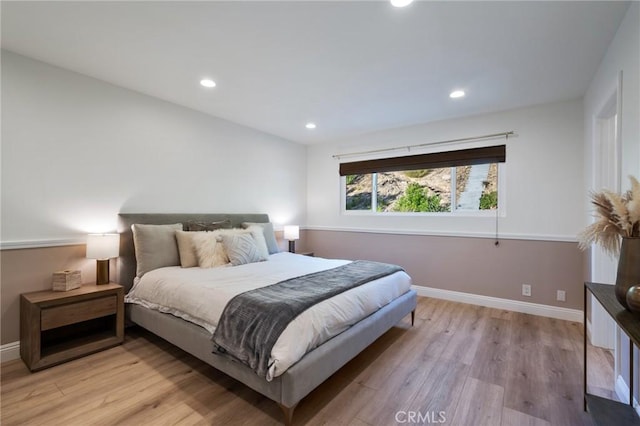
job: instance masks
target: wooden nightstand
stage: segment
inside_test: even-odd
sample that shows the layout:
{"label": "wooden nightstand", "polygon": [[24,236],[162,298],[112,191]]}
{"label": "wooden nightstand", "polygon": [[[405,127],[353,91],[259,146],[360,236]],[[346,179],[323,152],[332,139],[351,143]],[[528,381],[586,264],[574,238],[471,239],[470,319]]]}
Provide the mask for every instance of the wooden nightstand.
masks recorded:
{"label": "wooden nightstand", "polygon": [[124,290],[122,286],[113,283],[102,285],[88,284],[67,292],[42,291],[22,294],[20,300],[20,353],[22,359],[31,371],[39,370],[123,343],[124,337]]}

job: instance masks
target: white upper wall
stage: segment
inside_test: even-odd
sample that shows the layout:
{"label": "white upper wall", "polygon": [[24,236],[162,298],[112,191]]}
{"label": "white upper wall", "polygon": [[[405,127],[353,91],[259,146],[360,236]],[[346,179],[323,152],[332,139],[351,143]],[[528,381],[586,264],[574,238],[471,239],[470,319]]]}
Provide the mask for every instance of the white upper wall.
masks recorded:
{"label": "white upper wall", "polygon": [[238,125],[9,52],[2,51],[2,176],[1,239],[3,243],[78,238],[89,232],[106,232],[116,230],[117,212],[267,212],[275,223],[304,223],[306,196],[305,146]]}
{"label": "white upper wall", "polygon": [[628,189],[629,185],[628,175],[633,175],[640,179],[640,3],[634,2],[630,7],[619,28],[584,97],[584,123],[585,127],[587,184],[591,189],[599,190],[601,188],[592,188],[593,180],[592,166],[593,162],[593,126],[594,121],[610,97],[615,91],[618,84],[618,75],[622,70],[622,106],[621,129],[621,182],[623,190]]}
{"label": "white upper wall", "polygon": [[[307,222],[310,227],[348,229],[384,230],[456,235],[492,235],[495,231],[495,217],[373,216],[343,215],[340,210],[341,182],[338,173],[339,161],[331,157],[335,154],[403,146],[483,135],[513,130],[518,136],[507,140],[506,183],[506,216],[499,219],[500,235],[511,237],[572,240],[581,228],[582,209],[584,196],[583,171],[583,107],[581,99],[459,119],[448,120],[364,135],[329,145],[317,145],[308,147],[307,208]],[[444,145],[437,148],[443,150],[462,148]],[[505,140],[499,140],[494,144],[502,144]]]}

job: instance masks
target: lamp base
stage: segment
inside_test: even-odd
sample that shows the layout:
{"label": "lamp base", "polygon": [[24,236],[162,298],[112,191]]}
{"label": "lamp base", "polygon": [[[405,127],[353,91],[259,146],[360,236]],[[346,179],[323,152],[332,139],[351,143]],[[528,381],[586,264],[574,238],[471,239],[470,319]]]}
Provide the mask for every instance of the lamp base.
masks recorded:
{"label": "lamp base", "polygon": [[109,283],[109,258],[104,260],[97,260],[96,279],[96,284],[100,285]]}
{"label": "lamp base", "polygon": [[289,243],[289,252],[291,253],[295,253],[295,240],[290,240]]}

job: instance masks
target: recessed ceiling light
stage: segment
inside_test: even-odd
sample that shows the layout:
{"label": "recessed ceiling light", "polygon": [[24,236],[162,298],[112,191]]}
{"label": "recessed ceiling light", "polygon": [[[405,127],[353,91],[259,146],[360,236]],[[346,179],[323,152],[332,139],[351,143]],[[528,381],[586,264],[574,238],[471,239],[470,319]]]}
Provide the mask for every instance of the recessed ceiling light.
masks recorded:
{"label": "recessed ceiling light", "polygon": [[396,7],[403,7],[407,6],[413,2],[413,0],[390,0],[391,4]]}
{"label": "recessed ceiling light", "polygon": [[461,98],[465,96],[465,92],[462,90],[456,90],[452,92],[449,94],[450,98]]}
{"label": "recessed ceiling light", "polygon": [[200,82],[201,85],[208,88],[212,88],[216,86],[216,84],[213,80],[209,79],[202,79]]}
{"label": "recessed ceiling light", "polygon": [[310,122],[305,125],[305,127],[308,129],[315,129],[317,127],[315,123]]}

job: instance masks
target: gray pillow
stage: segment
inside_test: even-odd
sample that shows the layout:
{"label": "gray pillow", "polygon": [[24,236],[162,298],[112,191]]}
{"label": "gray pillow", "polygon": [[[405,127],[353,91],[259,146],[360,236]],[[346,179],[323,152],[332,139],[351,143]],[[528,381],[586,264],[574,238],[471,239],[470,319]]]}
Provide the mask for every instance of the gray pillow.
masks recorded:
{"label": "gray pillow", "polygon": [[273,225],[272,223],[260,223],[246,222],[241,225],[246,228],[253,225],[257,225],[262,227],[269,254],[279,253],[280,251],[275,237]]}
{"label": "gray pillow", "polygon": [[137,277],[139,278],[149,271],[163,267],[180,265],[180,258],[175,233],[178,230],[182,230],[182,223],[176,223],[178,224],[164,225],[132,224],[132,228],[137,266]]}
{"label": "gray pillow", "polygon": [[214,231],[220,229],[231,229],[231,220],[222,220],[224,221],[210,222],[204,222],[190,221],[184,224],[184,231],[194,232],[205,231]]}
{"label": "gray pillow", "polygon": [[251,263],[267,260],[260,252],[260,251],[253,236],[249,233],[245,233],[241,234],[222,234],[222,239],[226,253],[232,265],[236,266]]}

